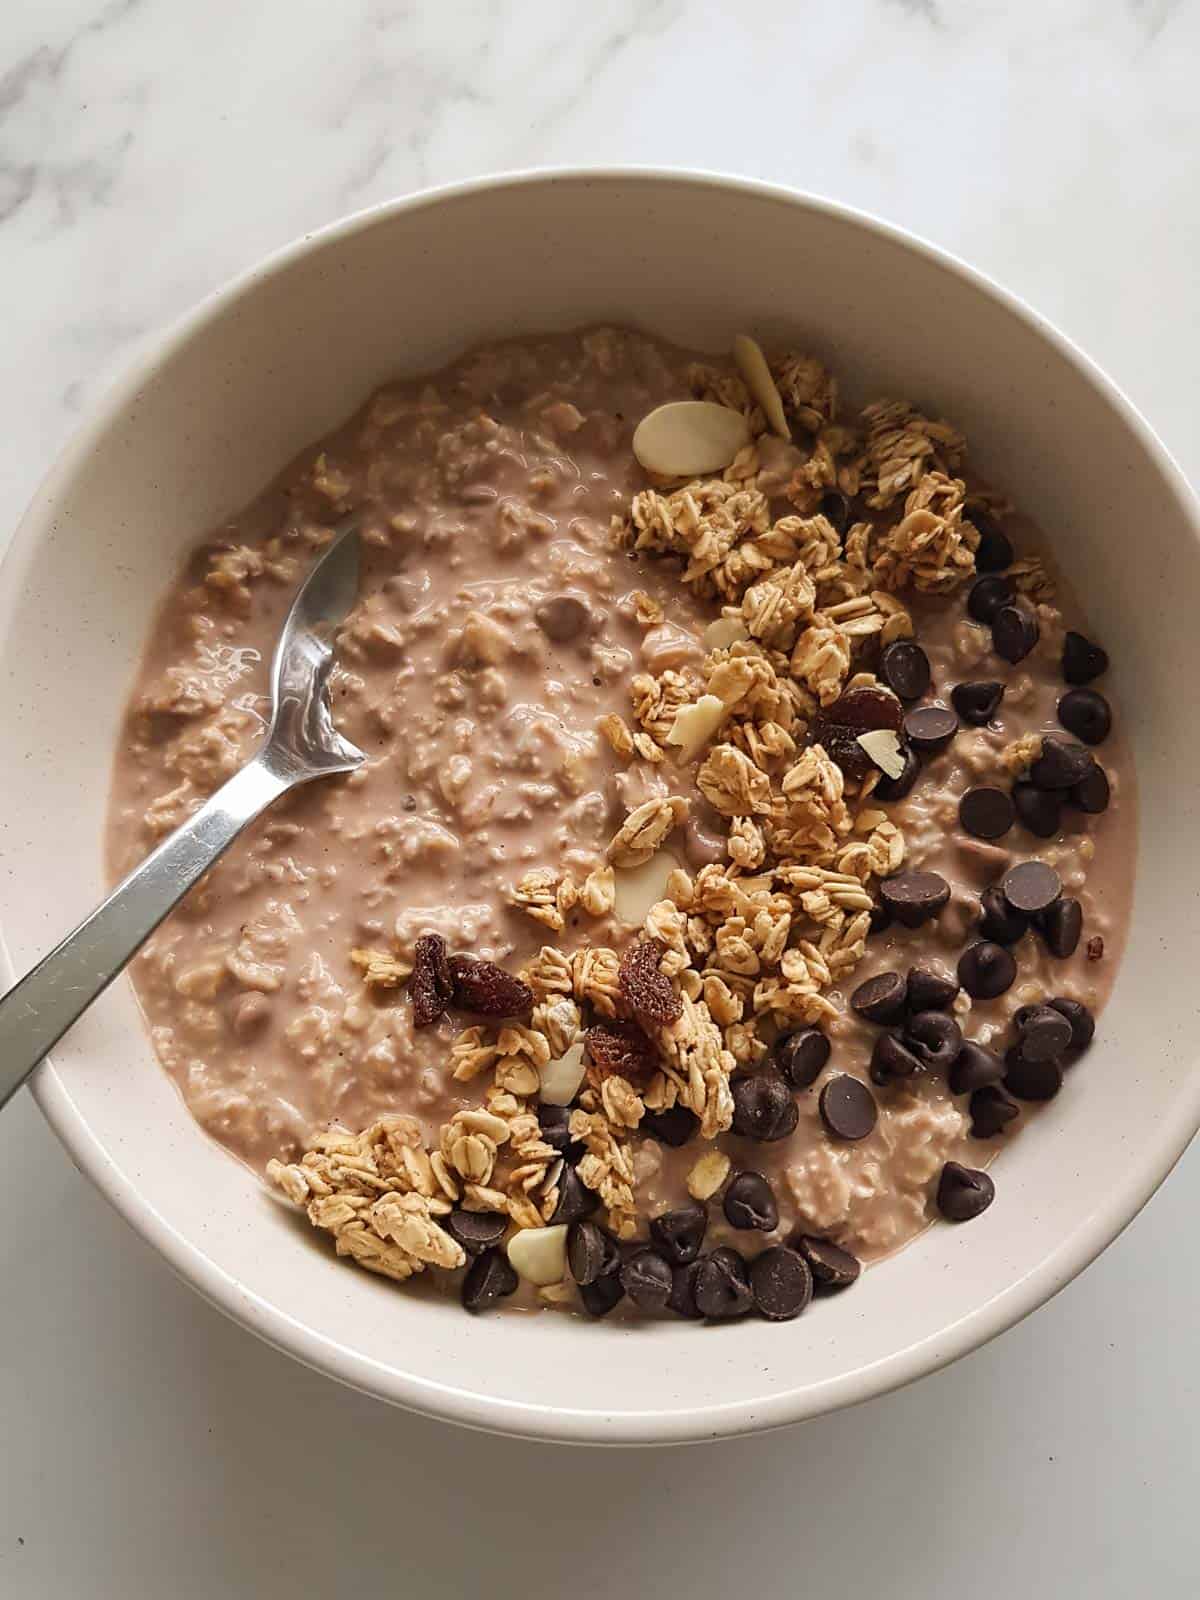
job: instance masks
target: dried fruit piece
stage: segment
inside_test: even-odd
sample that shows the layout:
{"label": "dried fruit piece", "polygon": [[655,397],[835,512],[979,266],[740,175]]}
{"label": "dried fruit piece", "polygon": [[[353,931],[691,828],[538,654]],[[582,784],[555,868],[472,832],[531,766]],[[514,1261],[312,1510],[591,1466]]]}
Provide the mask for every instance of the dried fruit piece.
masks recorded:
{"label": "dried fruit piece", "polygon": [[534,995],[525,983],[492,962],[463,955],[454,955],[447,962],[452,988],[450,1002],[457,1008],[490,1017],[517,1017],[526,1015],[533,1009]]}
{"label": "dried fruit piece", "polygon": [[737,335],[733,342],[733,355],[748,389],[761,408],[772,430],[780,437],[790,440],[791,436],[780,395],[762,349],[754,339],[746,335]]}
{"label": "dried fruit piece", "polygon": [[586,1031],[585,1040],[590,1063],[589,1075],[598,1081],[617,1074],[634,1083],[645,1083],[657,1069],[658,1059],[654,1044],[636,1022],[610,1021],[595,1025]]}
{"label": "dried fruit piece", "polygon": [[643,418],[634,434],[632,446],[635,457],[646,470],[665,477],[699,477],[724,469],[751,440],[749,424],[740,412],[710,401],[678,401],[660,406]]}
{"label": "dried fruit piece", "polygon": [[453,993],[453,984],[446,955],[445,942],[439,935],[424,935],[415,942],[412,974],[409,983],[409,993],[413,1009],[413,1025],[417,1028],[429,1026],[438,1020],[444,1013]]}
{"label": "dried fruit piece", "polygon": [[811,742],[821,744],[831,758],[849,778],[861,779],[874,770],[874,762],[858,740],[861,734],[885,729],[897,734],[902,727],[904,714],[901,701],[892,692],[881,687],[864,686],[845,691],[815,719]]}
{"label": "dried fruit piece", "polygon": [[661,951],[652,940],[640,940],[628,946],[622,956],[619,968],[619,988],[626,1010],[646,1034],[677,1021],[682,1014],[682,1001],[670,979],[660,971]]}

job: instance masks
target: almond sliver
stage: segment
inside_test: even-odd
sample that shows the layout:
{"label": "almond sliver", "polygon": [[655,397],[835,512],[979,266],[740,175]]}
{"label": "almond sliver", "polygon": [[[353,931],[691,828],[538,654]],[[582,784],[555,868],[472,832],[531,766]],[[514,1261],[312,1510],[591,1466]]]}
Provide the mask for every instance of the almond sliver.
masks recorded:
{"label": "almond sliver", "polygon": [[857,735],[857,741],[873,763],[889,777],[895,779],[901,777],[905,768],[905,763],[897,735],[894,731],[886,729],[876,729]]}
{"label": "almond sliver", "polygon": [[733,349],[734,358],[752,396],[762,409],[771,428],[778,436],[790,440],[791,432],[787,422],[781,398],[762,349],[754,339],[746,335],[739,335],[734,338]]}
{"label": "almond sliver", "polygon": [[633,451],[638,461],[646,470],[665,477],[695,477],[723,470],[751,440],[749,423],[741,413],[710,401],[679,401],[658,407],[642,419],[633,436]]}

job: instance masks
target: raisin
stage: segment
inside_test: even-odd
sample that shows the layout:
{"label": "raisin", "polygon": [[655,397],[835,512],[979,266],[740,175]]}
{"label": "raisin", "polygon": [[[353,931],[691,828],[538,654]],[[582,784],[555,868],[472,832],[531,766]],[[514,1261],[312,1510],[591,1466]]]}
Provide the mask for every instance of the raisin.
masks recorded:
{"label": "raisin", "polygon": [[877,769],[858,741],[858,734],[883,729],[899,732],[902,726],[904,713],[900,699],[888,690],[877,686],[864,686],[844,691],[832,704],[822,710],[813,725],[812,743],[820,743],[846,776],[860,780]]}
{"label": "raisin", "polygon": [[488,1017],[518,1017],[528,1015],[533,1006],[534,995],[525,983],[492,962],[463,955],[455,955],[448,960],[449,972],[453,987],[451,1003],[457,1008]]}
{"label": "raisin", "polygon": [[676,1022],[682,1014],[682,1000],[671,981],[660,969],[661,950],[654,941],[644,939],[631,944],[622,955],[619,971],[619,988],[626,1012],[649,1035],[654,1029]]}
{"label": "raisin", "polygon": [[415,942],[413,968],[409,983],[409,993],[413,1010],[413,1024],[415,1028],[423,1028],[436,1022],[444,1013],[451,998],[453,987],[446,955],[445,942],[439,935],[425,935]]}
{"label": "raisin", "polygon": [[590,1027],[585,1034],[585,1043],[590,1062],[589,1077],[595,1084],[617,1073],[632,1082],[646,1082],[658,1068],[658,1056],[652,1041],[636,1022],[606,1021]]}

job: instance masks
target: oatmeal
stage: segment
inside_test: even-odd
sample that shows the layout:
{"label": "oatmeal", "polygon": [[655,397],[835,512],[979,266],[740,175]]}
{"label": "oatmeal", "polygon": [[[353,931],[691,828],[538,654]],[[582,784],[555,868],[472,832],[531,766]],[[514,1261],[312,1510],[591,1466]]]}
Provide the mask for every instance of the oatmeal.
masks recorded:
{"label": "oatmeal", "polygon": [[988,1159],[1065,1080],[1081,1093],[1084,1052],[1117,963],[1131,893],[1133,810],[1131,761],[1097,681],[1108,660],[1066,612],[1035,530],[969,471],[958,431],[902,402],[841,410],[835,380],[819,362],[739,342],[737,364],[701,362],[641,334],[596,329],[477,351],[435,378],[388,385],[203,547],[163,610],[138,681],[116,770],[109,835],[113,872],[125,871],[247,759],[263,734],[269,655],[296,587],[347,512],[360,516],[365,555],[362,594],[340,636],[331,690],[335,721],[368,758],[357,772],[292,793],[244,835],[144,948],[132,973],[157,1053],[199,1123],[332,1235],[339,1253],[398,1281],[428,1271],[475,1311],[500,1302],[787,1319],[941,1217],[969,1221],[993,1200]]}

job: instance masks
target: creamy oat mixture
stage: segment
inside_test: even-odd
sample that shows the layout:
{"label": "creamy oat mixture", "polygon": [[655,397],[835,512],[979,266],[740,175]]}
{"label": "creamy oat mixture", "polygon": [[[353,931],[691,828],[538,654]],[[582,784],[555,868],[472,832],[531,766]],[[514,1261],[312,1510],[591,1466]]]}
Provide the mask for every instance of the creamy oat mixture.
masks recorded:
{"label": "creamy oat mixture", "polygon": [[[335,1236],[339,1252],[399,1280],[431,1266],[474,1310],[506,1297],[609,1311],[620,1301],[692,1314],[794,1316],[817,1286],[839,1286],[942,1215],[964,1221],[992,1199],[985,1164],[1041,1098],[1084,1091],[1083,1036],[1111,985],[1131,895],[1134,814],[1130,757],[1092,681],[1107,663],[1065,620],[1031,526],[969,475],[962,437],[903,403],[840,413],[834,380],[816,360],[781,356],[764,391],[752,365],[706,364],[639,334],[600,329],[480,350],[433,379],[388,386],[201,549],[161,614],[137,686],[116,768],[110,830],[111,869],[124,872],[250,755],[263,732],[269,654],[292,595],[341,516],[360,514],[367,559],[361,598],[341,637],[332,691],[337,725],[368,754],[363,769],[292,794],[247,833],[143,950],[133,976],[158,1054],[200,1123]],[[733,441],[722,467],[668,479],[639,466],[633,434],[644,461],[681,447],[656,408],[692,398]],[[1004,685],[994,708],[986,688],[951,699],[961,683]]]}

